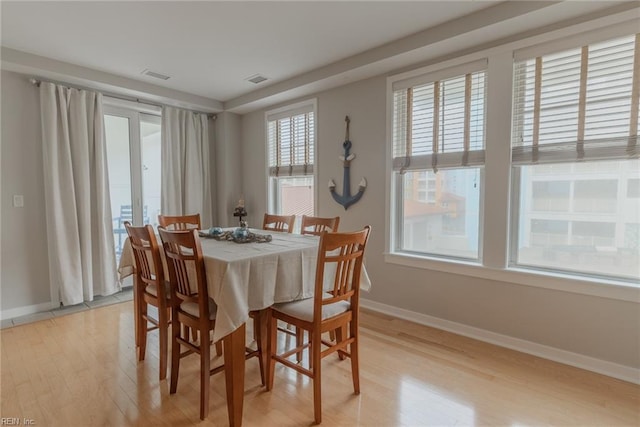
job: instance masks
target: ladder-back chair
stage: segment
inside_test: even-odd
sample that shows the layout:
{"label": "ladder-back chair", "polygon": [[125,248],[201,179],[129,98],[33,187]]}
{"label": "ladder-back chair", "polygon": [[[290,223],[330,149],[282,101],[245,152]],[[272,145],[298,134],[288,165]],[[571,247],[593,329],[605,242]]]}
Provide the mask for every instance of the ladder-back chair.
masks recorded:
{"label": "ladder-back chair", "polygon": [[[172,312],[172,345],[170,394],[176,393],[181,358],[196,352],[200,357],[200,417],[203,421],[208,416],[209,402],[209,387],[211,375],[224,371],[224,365],[211,369],[210,357],[211,353],[211,334],[215,326],[217,306],[208,294],[203,252],[197,230],[170,231],[160,227],[159,232],[163,245],[169,276]],[[261,348],[255,351],[247,350],[246,358],[261,356]],[[190,341],[188,330],[196,330],[199,340]],[[262,358],[259,357],[261,377],[264,385]],[[180,347],[185,347],[186,351],[182,352]]]}
{"label": "ladder-back chair", "polygon": [[[136,309],[136,323],[139,351],[138,357],[141,362],[145,357],[148,332],[158,329],[159,333],[159,350],[160,370],[159,377],[161,381],[166,378],[167,368],[168,336],[170,300],[169,290],[165,278],[159,248],[155,234],[151,226],[134,227],[127,220],[124,225],[128,234],[135,261],[134,292],[136,292],[136,301],[138,305]],[[157,308],[158,318],[156,319],[148,314],[148,304]]]}
{"label": "ladder-back chair", "polygon": [[327,218],[310,216],[303,215],[301,224],[301,234],[308,235],[319,235],[325,231],[333,232],[337,232],[339,227],[340,217]]}
{"label": "ladder-back chair", "polygon": [[168,230],[180,230],[201,229],[201,223],[200,214],[176,216],[162,215],[158,215],[158,225]]}
{"label": "ladder-back chair", "polygon": [[265,212],[263,222],[263,229],[268,230],[280,232],[285,232],[292,233],[293,231],[295,220],[295,215],[274,215],[266,213]]}
{"label": "ladder-back chair", "polygon": [[[321,410],[321,359],[337,351],[351,359],[352,377],[354,392],[359,395],[358,325],[359,319],[359,288],[364,254],[370,231],[370,226],[366,226],[362,231],[346,233],[323,233],[320,238],[316,272],[314,297],[298,301],[276,304],[271,307],[268,314],[269,342],[269,363],[267,389],[272,390],[274,381],[275,363],[279,362],[311,378],[313,382],[315,423],[320,423],[322,419]],[[278,319],[309,332],[309,342],[281,354],[277,354],[277,323]],[[309,367],[305,367],[287,358],[302,351],[310,349],[311,358]],[[322,339],[322,333],[336,330],[336,343]],[[346,329],[347,335],[341,332]],[[321,346],[327,347],[324,351]]]}

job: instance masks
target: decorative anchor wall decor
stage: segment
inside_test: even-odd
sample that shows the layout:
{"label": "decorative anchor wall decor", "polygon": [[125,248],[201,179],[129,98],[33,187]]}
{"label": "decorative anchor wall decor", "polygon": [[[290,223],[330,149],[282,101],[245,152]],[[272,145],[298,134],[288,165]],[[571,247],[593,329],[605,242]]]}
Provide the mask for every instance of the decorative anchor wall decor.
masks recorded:
{"label": "decorative anchor wall decor", "polygon": [[345,140],[343,144],[344,152],[344,156],[339,157],[343,162],[344,171],[343,176],[343,194],[341,195],[337,194],[335,190],[336,185],[333,180],[329,180],[329,189],[335,201],[343,206],[346,211],[350,206],[359,201],[363,194],[367,185],[366,181],[363,177],[359,184],[359,188],[358,193],[352,196],[351,194],[350,179],[350,162],[357,156],[349,151],[353,145],[349,139],[349,130],[350,120],[348,116],[345,117],[346,127],[346,133]]}

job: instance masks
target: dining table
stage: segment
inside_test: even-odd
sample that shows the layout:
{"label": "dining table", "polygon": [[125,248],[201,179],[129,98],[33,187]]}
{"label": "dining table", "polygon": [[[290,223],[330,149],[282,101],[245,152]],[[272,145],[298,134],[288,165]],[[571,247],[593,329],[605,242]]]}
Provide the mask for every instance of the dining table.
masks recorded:
{"label": "dining table", "polygon": [[[244,394],[245,350],[245,326],[251,311],[254,315],[255,325],[261,330],[255,336],[262,340],[259,344],[263,350],[263,364],[267,367],[268,358],[266,341],[267,335],[267,308],[276,303],[287,302],[313,297],[319,239],[317,236],[269,231],[270,241],[238,243],[234,241],[213,238],[203,230],[200,238],[204,259],[208,293],[218,306],[212,341],[223,340],[227,403],[230,426],[241,426]],[[136,265],[128,239],[124,245],[118,268],[120,279],[132,274]],[[363,266],[359,289],[367,291],[371,288],[371,282]],[[251,229],[252,233],[265,236],[266,231]],[[328,279],[325,285],[328,289],[332,285]]]}

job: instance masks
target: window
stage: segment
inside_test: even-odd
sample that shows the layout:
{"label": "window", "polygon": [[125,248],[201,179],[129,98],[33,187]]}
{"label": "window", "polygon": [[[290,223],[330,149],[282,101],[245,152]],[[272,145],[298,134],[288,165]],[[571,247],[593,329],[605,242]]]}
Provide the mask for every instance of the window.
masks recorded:
{"label": "window", "polygon": [[583,247],[590,248],[595,246],[614,247],[615,231],[615,223],[594,221],[574,221],[572,224],[572,244],[578,247],[585,246]]}
{"label": "window", "polygon": [[627,183],[627,198],[640,198],[640,179],[638,178],[632,178],[634,179],[629,179]]}
{"label": "window", "polygon": [[601,212],[599,213],[615,212],[616,208],[617,190],[618,179],[588,179],[586,180],[575,180],[574,185],[574,191],[573,200],[575,212],[583,212],[590,213]]}
{"label": "window", "polygon": [[625,224],[624,245],[625,250],[630,253],[637,257],[640,249],[640,224],[636,223],[631,224]]}
{"label": "window", "polygon": [[570,181],[564,181],[559,180],[555,181],[532,181],[532,209],[536,211],[568,211],[569,207]]}
{"label": "window", "polygon": [[[314,215],[315,211],[314,159],[315,155],[315,101],[309,101],[281,109],[268,112],[266,117],[267,127],[268,163],[269,185],[268,212],[283,215]],[[295,222],[299,226],[300,218]]]}
{"label": "window", "polygon": [[569,237],[569,221],[557,220],[531,219],[531,226],[530,234],[531,240],[531,246],[540,247],[545,247],[550,245],[567,244]]}
{"label": "window", "polygon": [[622,279],[638,279],[637,234],[639,220],[637,202],[637,179],[640,163],[637,159],[638,109],[638,88],[634,88],[634,79],[638,80],[640,59],[634,57],[638,36],[629,36],[542,56],[519,58],[517,52],[514,68],[514,83],[512,133],[512,157],[514,184],[511,265],[532,267],[552,271]]}
{"label": "window", "polygon": [[561,38],[549,41],[547,33],[497,46],[392,76],[387,79],[388,124],[388,223],[385,261],[393,264],[611,298],[636,301],[640,272],[638,261],[640,234],[640,163],[637,145],[640,117],[640,62],[637,23],[622,19],[618,24],[583,33],[574,28],[561,29]]}
{"label": "window", "polygon": [[448,258],[479,259],[480,229],[480,206],[485,133],[485,89],[486,61],[479,61],[454,69],[394,82],[392,95],[393,109],[392,137],[393,153],[392,165],[395,194],[392,204],[395,229],[393,251],[422,254]]}

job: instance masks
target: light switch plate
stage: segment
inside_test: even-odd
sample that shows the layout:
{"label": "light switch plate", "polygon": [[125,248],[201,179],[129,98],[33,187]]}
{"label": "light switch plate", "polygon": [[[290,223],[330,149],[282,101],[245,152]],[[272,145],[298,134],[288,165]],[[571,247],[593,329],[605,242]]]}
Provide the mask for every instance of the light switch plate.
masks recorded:
{"label": "light switch plate", "polygon": [[23,195],[14,195],[13,198],[13,206],[17,208],[21,208],[24,207],[24,199]]}

